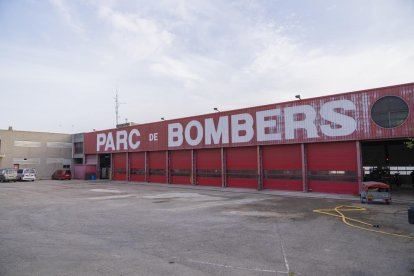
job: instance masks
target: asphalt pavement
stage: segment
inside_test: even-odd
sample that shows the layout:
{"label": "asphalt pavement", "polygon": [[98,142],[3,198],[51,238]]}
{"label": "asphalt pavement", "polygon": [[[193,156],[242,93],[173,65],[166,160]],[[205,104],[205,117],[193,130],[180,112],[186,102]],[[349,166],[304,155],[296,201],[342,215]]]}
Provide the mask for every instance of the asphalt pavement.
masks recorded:
{"label": "asphalt pavement", "polygon": [[0,275],[409,275],[414,276],[414,239],[378,234],[347,226],[337,218],[314,213],[313,209],[332,208],[341,205],[347,205],[368,207],[368,211],[351,214],[355,218],[379,225],[379,230],[414,236],[414,225],[408,224],[407,211],[409,204],[404,203],[361,205],[355,197],[281,192],[262,192],[233,189],[217,189],[159,184],[139,184],[119,182],[41,180],[33,182],[0,183]]}

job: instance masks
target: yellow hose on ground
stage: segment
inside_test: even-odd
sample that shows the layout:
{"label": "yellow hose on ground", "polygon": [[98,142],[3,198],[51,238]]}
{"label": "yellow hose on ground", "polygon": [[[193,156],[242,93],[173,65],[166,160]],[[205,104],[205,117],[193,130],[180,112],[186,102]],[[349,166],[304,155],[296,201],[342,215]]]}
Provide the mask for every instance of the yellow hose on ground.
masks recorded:
{"label": "yellow hose on ground", "polygon": [[[350,221],[356,222],[362,225],[364,225],[372,227],[380,227],[377,225],[371,224],[363,221],[347,217],[342,212],[366,211],[367,209],[363,207],[352,206],[340,205],[342,206],[338,206],[333,209],[319,209],[313,210],[313,212],[327,215],[341,218],[342,222],[349,226],[364,230],[381,234],[389,235],[403,238],[414,239],[414,236],[399,234],[383,231],[371,229],[356,225],[349,222]],[[336,212],[336,214],[334,213],[332,212]]]}

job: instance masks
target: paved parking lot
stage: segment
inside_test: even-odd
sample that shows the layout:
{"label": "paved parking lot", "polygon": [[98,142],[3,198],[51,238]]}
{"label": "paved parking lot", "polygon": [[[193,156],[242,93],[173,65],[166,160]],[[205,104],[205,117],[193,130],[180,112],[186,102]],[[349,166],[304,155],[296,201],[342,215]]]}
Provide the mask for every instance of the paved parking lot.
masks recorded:
{"label": "paved parking lot", "polygon": [[[346,226],[338,219],[314,213],[313,209],[330,208],[340,205],[361,206],[358,201],[342,199],[296,197],[272,195],[262,193],[233,191],[226,192],[200,188],[108,182],[62,181],[43,180],[34,182],[0,183],[0,275],[410,275],[414,275],[414,240],[377,234]],[[380,225],[381,230],[410,235],[414,235],[414,225],[408,224],[407,215],[408,205],[400,203],[389,205],[368,205],[368,212],[351,214],[352,216]]]}

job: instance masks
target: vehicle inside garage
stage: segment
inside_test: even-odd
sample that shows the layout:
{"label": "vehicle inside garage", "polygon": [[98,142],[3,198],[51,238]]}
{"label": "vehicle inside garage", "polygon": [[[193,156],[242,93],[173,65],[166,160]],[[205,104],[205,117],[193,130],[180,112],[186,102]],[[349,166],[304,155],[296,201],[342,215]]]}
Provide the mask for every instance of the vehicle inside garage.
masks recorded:
{"label": "vehicle inside garage", "polygon": [[400,193],[409,194],[414,196],[414,150],[408,148],[405,144],[406,140],[384,140],[382,141],[369,141],[361,142],[362,161],[364,174],[364,181],[377,181],[390,184],[392,189],[393,193]]}

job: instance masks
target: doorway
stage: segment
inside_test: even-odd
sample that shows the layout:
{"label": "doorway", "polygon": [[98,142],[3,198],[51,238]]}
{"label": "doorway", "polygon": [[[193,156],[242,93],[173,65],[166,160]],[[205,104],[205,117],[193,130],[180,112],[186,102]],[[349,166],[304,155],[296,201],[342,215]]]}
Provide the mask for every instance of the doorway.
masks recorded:
{"label": "doorway", "polygon": [[407,140],[387,140],[383,141],[369,141],[361,142],[362,162],[363,165],[364,181],[377,181],[390,184],[393,191],[414,196],[414,150],[408,149],[404,143]]}
{"label": "doorway", "polygon": [[111,179],[111,155],[109,154],[102,154],[100,155],[99,156],[99,173],[100,179]]}

